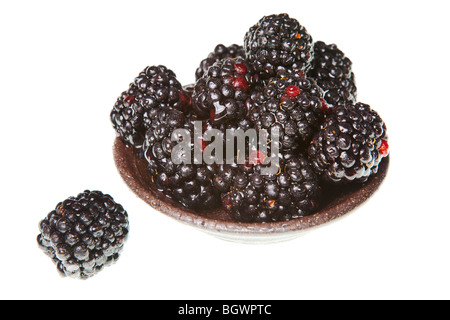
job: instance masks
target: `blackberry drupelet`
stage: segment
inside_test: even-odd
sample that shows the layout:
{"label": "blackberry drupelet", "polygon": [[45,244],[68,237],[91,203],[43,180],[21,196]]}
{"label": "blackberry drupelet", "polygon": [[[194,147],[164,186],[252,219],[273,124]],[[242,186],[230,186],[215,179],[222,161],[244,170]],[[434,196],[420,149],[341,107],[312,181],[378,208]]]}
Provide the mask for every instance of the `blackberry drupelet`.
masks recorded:
{"label": "blackberry drupelet", "polygon": [[274,76],[279,67],[283,67],[287,69],[297,69],[297,71],[307,72],[311,68],[311,64],[313,57],[313,42],[312,38],[305,28],[296,19],[290,18],[288,14],[275,14],[264,17],[256,24],[249,29],[244,38],[244,47],[247,58],[261,78],[266,79]]}
{"label": "blackberry drupelet", "polygon": [[153,123],[155,111],[162,111],[173,110],[179,112],[185,111],[189,106],[189,101],[188,93],[184,91],[181,85],[176,79],[175,73],[164,66],[151,66],[143,70],[138,76],[127,91],[123,92],[116,102],[112,110],[110,115],[113,126],[119,136],[121,136],[125,142],[136,150],[141,150],[144,141],[146,130],[160,123]]}
{"label": "blackberry drupelet", "polygon": [[[195,118],[189,117],[176,131],[170,128],[163,126],[155,130],[151,129],[147,132],[144,145],[145,157],[148,162],[148,169],[158,190],[162,192],[168,197],[173,199],[186,207],[195,209],[202,208],[211,208],[217,204],[217,195],[212,185],[212,171],[208,169],[208,165],[203,162],[196,164],[194,157],[194,148],[199,148],[201,154],[205,145],[200,141],[194,141],[195,137],[194,133],[195,127],[193,122]],[[180,143],[185,143],[185,148],[174,147]]]}
{"label": "blackberry drupelet", "polygon": [[288,70],[279,70],[275,77],[271,78],[264,87],[258,86],[251,92],[251,98],[248,103],[248,107],[250,110],[250,119],[258,130],[265,129],[270,133],[272,128],[278,128],[280,133],[280,150],[292,150],[306,147],[312,137],[314,132],[318,129],[324,116],[323,109],[323,92],[311,78],[306,78],[301,74]]}
{"label": "blackberry drupelet", "polygon": [[201,119],[205,119],[210,118],[212,122],[217,123],[227,122],[246,117],[247,113],[246,102],[248,96],[247,92],[249,88],[256,80],[253,73],[253,70],[243,58],[227,58],[218,61],[211,66],[205,74],[196,82],[192,99],[193,107],[195,114]]}
{"label": "blackberry drupelet", "polygon": [[371,174],[377,172],[378,166],[382,159],[388,155],[388,140],[385,124],[379,115],[366,104],[360,103],[353,105],[349,104],[337,106],[331,110],[321,127],[320,131],[316,134],[312,141],[308,151],[310,159],[316,172],[326,180],[336,182],[343,182],[354,181],[365,182]]}
{"label": "blackberry drupelet", "polygon": [[204,73],[207,72],[208,68],[212,66],[216,62],[223,59],[228,58],[245,58],[245,52],[242,46],[235,44],[231,44],[233,45],[227,47],[222,44],[220,44],[215,47],[214,51],[210,53],[206,59],[202,60],[199,66],[196,70],[195,77],[196,81],[203,76]]}
{"label": "blackberry drupelet", "polygon": [[313,68],[308,73],[308,75],[316,80],[318,85],[325,91],[324,98],[331,105],[350,103],[355,103],[356,101],[357,90],[354,73],[352,71],[352,61],[334,44],[328,45],[321,41],[319,41],[314,43],[314,57]]}
{"label": "blackberry drupelet", "polygon": [[244,222],[263,222],[286,221],[314,213],[318,209],[319,203],[320,187],[318,178],[307,159],[301,155],[285,154],[280,157],[279,169],[276,174],[262,174],[262,164],[248,165],[240,165],[233,169],[224,170],[225,175],[220,175],[215,179],[222,179],[225,186],[231,185],[230,190],[222,194],[221,198],[224,207],[236,220]]}
{"label": "blackberry drupelet", "polygon": [[75,278],[86,279],[96,274],[106,266],[116,262],[122,249],[128,234],[129,225],[127,213],[121,205],[116,203],[112,197],[99,191],[91,191],[87,190],[75,197],[71,197],[58,204],[39,225],[40,233],[37,238],[39,246],[56,264],[59,271],[63,275]]}

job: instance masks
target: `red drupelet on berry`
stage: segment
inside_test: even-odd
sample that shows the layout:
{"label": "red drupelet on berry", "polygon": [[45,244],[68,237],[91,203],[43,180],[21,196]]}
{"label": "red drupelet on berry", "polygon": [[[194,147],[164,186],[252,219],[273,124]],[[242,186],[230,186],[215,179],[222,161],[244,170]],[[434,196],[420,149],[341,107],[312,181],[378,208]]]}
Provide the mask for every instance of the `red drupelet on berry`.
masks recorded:
{"label": "red drupelet on berry", "polygon": [[278,128],[280,135],[280,150],[292,150],[306,147],[312,137],[314,132],[318,129],[324,116],[323,109],[323,92],[311,78],[306,78],[301,74],[288,70],[279,70],[275,77],[268,79],[266,86],[256,86],[251,93],[251,98],[248,103],[250,110],[250,119],[258,130],[265,129],[270,133],[272,128]]}
{"label": "red drupelet on berry", "polygon": [[[170,126],[169,123],[162,123],[157,128],[148,130],[143,147],[145,157],[148,163],[148,170],[158,190],[162,192],[168,197],[173,199],[186,207],[196,209],[207,207],[212,209],[218,202],[218,195],[212,186],[213,177],[212,172],[204,162],[196,163],[194,158],[195,154],[194,148],[199,148],[202,153],[205,146],[201,141],[195,141],[195,128],[194,123],[195,119],[191,117],[184,117],[185,121],[177,126]],[[185,143],[186,148],[174,148],[180,143]]]}
{"label": "red drupelet on berry", "polygon": [[358,103],[355,105],[343,105],[332,108],[320,130],[314,137],[308,150],[310,159],[316,172],[326,180],[334,182],[342,182],[355,181],[364,182],[368,179],[370,175],[377,172],[379,163],[387,156],[389,152],[388,139],[384,122],[379,115],[366,104]]}
{"label": "red drupelet on berry", "polygon": [[204,75],[196,82],[192,98],[193,108],[195,113],[199,119],[209,119],[214,123],[222,123],[232,121],[246,117],[248,112],[246,104],[248,96],[248,89],[256,80],[253,73],[253,70],[244,58],[227,58],[218,61],[212,65]]}
{"label": "red drupelet on berry", "polygon": [[121,136],[126,143],[137,150],[141,150],[146,131],[151,128],[159,124],[159,122],[155,123],[155,113],[160,111],[182,113],[185,109],[189,107],[189,94],[185,92],[172,71],[163,66],[154,66],[145,68],[130,86],[129,90],[125,91],[117,100],[110,115],[113,126],[119,136]]}

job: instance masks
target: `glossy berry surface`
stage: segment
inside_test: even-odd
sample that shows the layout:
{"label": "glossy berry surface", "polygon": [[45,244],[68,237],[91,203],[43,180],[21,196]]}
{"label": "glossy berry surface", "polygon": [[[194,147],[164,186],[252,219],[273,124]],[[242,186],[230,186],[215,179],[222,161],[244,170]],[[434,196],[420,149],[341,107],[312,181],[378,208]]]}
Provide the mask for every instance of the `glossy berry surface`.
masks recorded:
{"label": "glossy berry surface", "polygon": [[311,68],[311,64],[313,57],[313,44],[311,35],[307,32],[306,28],[299,23],[296,19],[290,18],[288,14],[280,14],[266,16],[259,20],[258,23],[251,27],[246,34],[244,40],[244,47],[247,58],[255,70],[259,74],[261,78],[266,79],[275,75],[279,67],[306,72]]}
{"label": "glossy berry surface", "polygon": [[[202,139],[196,140],[194,121],[196,119],[186,117],[186,121],[179,126],[175,131],[171,129],[151,130],[147,132],[146,139],[144,143],[144,154],[148,164],[148,169],[154,183],[159,191],[163,192],[166,196],[175,200],[184,206],[190,208],[212,207],[216,204],[218,199],[215,191],[212,186],[213,175],[204,162],[202,157],[200,164],[195,162],[195,152],[199,152],[201,156],[207,145]],[[181,143],[185,145],[181,148],[176,147]]]}
{"label": "glossy berry surface", "polygon": [[324,99],[329,103],[333,105],[339,104],[352,103],[356,103],[357,89],[355,80],[355,76],[352,70],[352,61],[334,44],[328,45],[321,41],[317,41],[314,45],[314,55],[313,68],[308,72],[308,76],[316,79],[317,83],[325,92]]}
{"label": "glossy berry surface", "polygon": [[[228,175],[229,191],[222,193],[221,197],[224,208],[238,221],[247,222],[266,222],[281,221],[299,218],[314,212],[318,208],[320,191],[319,179],[305,156],[286,154],[280,159],[278,172],[271,174],[264,174],[261,170],[264,165],[258,163],[236,166]],[[258,159],[264,158],[261,154],[257,154]]]}
{"label": "glossy berry surface", "polygon": [[38,245],[54,262],[62,275],[80,279],[86,279],[95,275],[105,267],[117,261],[128,234],[129,227],[128,214],[120,204],[116,203],[112,197],[99,191],[91,191],[87,190],[75,197],[70,197],[57,205],[39,225],[40,233],[37,238]]}
{"label": "glossy berry surface", "polygon": [[127,144],[131,146],[136,150],[141,150],[147,130],[160,124],[158,117],[154,115],[158,113],[176,112],[180,113],[186,110],[189,105],[189,93],[184,90],[176,78],[176,76],[170,69],[160,65],[145,68],[135,79],[126,92],[125,90],[117,100],[110,114],[110,118],[117,135],[122,137]]}
{"label": "glossy berry surface", "polygon": [[214,123],[221,123],[233,121],[247,117],[248,112],[246,104],[249,88],[256,80],[251,68],[243,58],[229,58],[219,61],[212,65],[204,75],[196,82],[192,98],[193,108],[194,112],[199,119],[209,119]]}
{"label": "glossy berry surface", "polygon": [[222,44],[219,44],[215,47],[214,51],[209,54],[208,57],[202,60],[198,68],[196,69],[195,78],[197,80],[202,77],[204,73],[208,71],[209,67],[210,67],[215,63],[220,60],[227,58],[245,58],[245,53],[243,47],[237,44],[233,44],[227,47]]}
{"label": "glossy berry surface", "polygon": [[318,87],[313,79],[303,77],[298,73],[287,70],[279,70],[275,77],[269,79],[263,87],[256,87],[252,93],[248,103],[250,111],[249,118],[258,130],[264,129],[270,132],[274,128],[278,128],[280,135],[280,150],[292,150],[306,147],[315,132],[319,127],[324,115],[322,111],[322,104],[321,100],[323,96],[322,90]]}
{"label": "glossy berry surface", "polygon": [[320,130],[314,137],[309,147],[309,156],[316,172],[327,180],[335,182],[344,182],[355,181],[364,182],[368,179],[370,175],[376,173],[379,165],[383,157],[387,155],[387,143],[388,139],[386,131],[386,125],[379,115],[366,104],[358,103],[354,105],[345,105],[334,107],[322,125]]}

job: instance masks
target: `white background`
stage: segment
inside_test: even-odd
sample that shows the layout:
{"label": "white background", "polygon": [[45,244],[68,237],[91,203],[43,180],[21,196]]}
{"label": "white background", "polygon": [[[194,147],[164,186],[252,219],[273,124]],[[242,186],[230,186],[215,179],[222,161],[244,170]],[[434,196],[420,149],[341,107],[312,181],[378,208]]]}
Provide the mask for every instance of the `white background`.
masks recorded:
{"label": "white background", "polygon": [[[0,25],[1,158],[0,298],[7,299],[445,299],[450,298],[449,206],[449,91],[450,77],[448,35],[450,28],[444,1],[228,1],[2,1]],[[391,149],[391,165],[388,177],[378,192],[364,205],[342,220],[289,242],[267,245],[248,245],[226,242],[184,225],[152,209],[134,195],[121,179],[114,166],[112,148],[115,135],[109,120],[109,113],[117,97],[145,66],[162,64],[174,70],[182,84],[192,83],[198,63],[218,44],[242,43],[245,32],[264,15],[284,12],[298,19],[315,39],[337,44],[352,61],[357,80],[359,101],[372,105],[387,123]],[[60,201],[87,189],[99,189],[112,195],[129,212],[131,228],[130,237],[118,262],[87,281],[60,278],[54,265],[37,247],[38,222]]]}

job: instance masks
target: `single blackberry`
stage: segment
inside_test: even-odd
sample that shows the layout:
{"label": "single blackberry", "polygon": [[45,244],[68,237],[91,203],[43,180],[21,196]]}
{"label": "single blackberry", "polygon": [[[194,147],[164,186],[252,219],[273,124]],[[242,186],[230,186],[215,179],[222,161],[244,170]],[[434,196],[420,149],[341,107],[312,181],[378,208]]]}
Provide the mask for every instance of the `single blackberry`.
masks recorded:
{"label": "single blackberry", "polygon": [[218,61],[211,66],[205,74],[196,82],[192,99],[194,112],[201,119],[205,119],[210,118],[213,123],[221,123],[246,117],[247,113],[246,102],[248,96],[247,92],[250,86],[256,81],[252,69],[243,58],[227,58]]}
{"label": "single blackberry", "polygon": [[334,44],[328,45],[321,41],[317,41],[314,45],[314,58],[313,67],[308,73],[308,75],[316,80],[318,85],[325,91],[324,98],[328,103],[334,105],[348,103],[355,103],[356,101],[357,90],[354,73],[352,71],[352,61]]}
{"label": "single blackberry", "polygon": [[231,44],[233,45],[227,47],[222,44],[220,44],[215,47],[214,51],[209,54],[207,58],[201,61],[200,66],[196,70],[195,77],[196,81],[202,77],[205,72],[207,72],[208,68],[212,66],[216,62],[223,59],[228,58],[245,58],[245,52],[242,46],[235,44]]}
{"label": "single blackberry", "polygon": [[300,155],[284,154],[280,159],[278,170],[276,174],[264,174],[261,169],[264,165],[257,162],[253,165],[240,165],[233,169],[228,168],[222,172],[226,173],[215,178],[221,181],[225,187],[231,185],[228,192],[222,193],[221,197],[224,208],[238,221],[249,222],[260,222],[283,221],[298,218],[315,212],[318,208],[318,200],[320,192],[319,180],[307,159]]}
{"label": "single blackberry", "polygon": [[[215,205],[217,201],[217,195],[212,186],[212,172],[203,161],[203,157],[202,153],[205,146],[202,141],[195,141],[195,131],[194,118],[187,118],[177,129],[164,125],[155,130],[151,129],[147,132],[146,139],[144,144],[145,156],[148,162],[148,169],[158,190],[164,193],[167,197],[172,198],[186,207],[195,209],[208,207],[209,208]],[[201,155],[202,157],[198,163],[195,159],[196,153]],[[197,148],[197,153],[193,149]],[[202,127],[198,130],[202,131]]]}
{"label": "single blackberry", "polygon": [[306,72],[311,68],[311,64],[313,57],[313,42],[312,38],[305,28],[296,19],[290,18],[288,14],[280,14],[262,17],[258,23],[251,27],[244,37],[244,47],[247,59],[261,78],[266,79],[274,76],[279,67],[283,67],[289,69],[296,69],[299,71]]}
{"label": "single blackberry", "polygon": [[140,150],[144,141],[146,131],[151,127],[160,124],[153,122],[154,118],[154,112],[162,110],[175,110],[179,112],[185,111],[189,104],[188,93],[184,91],[181,85],[176,79],[175,73],[163,66],[152,66],[143,70],[138,76],[127,91],[123,92],[116,102],[112,110],[110,115],[113,126],[119,136],[121,136],[127,144],[138,150]]}
{"label": "single blackberry", "polygon": [[274,78],[269,79],[264,87],[256,86],[252,92],[248,104],[250,111],[250,119],[258,130],[265,129],[270,133],[272,128],[278,128],[280,135],[280,150],[292,150],[304,147],[308,144],[314,133],[319,127],[324,115],[323,111],[324,107],[323,92],[311,78],[302,77],[304,75],[288,70],[279,70]]}
{"label": "single blackberry", "polygon": [[39,247],[55,262],[59,271],[63,275],[75,278],[86,279],[96,274],[105,267],[116,261],[127,237],[129,226],[127,213],[121,205],[116,203],[111,196],[106,195],[99,191],[91,191],[87,190],[75,197],[70,197],[57,205],[39,225],[40,233],[37,238]]}
{"label": "single blackberry", "polygon": [[368,179],[371,174],[377,172],[378,166],[383,157],[387,156],[389,152],[388,145],[388,140],[385,124],[379,115],[366,104],[360,103],[353,105],[342,105],[334,107],[327,116],[319,131],[315,136],[310,144],[308,152],[314,168],[316,172],[327,180],[335,182],[355,181],[364,182]]}
{"label": "single blackberry", "polygon": [[182,110],[183,106],[183,99],[179,97],[182,86],[176,77],[176,73],[164,66],[160,65],[158,66],[150,66],[145,68],[134,80],[134,84],[138,89],[141,92],[152,97],[155,101],[157,103],[163,107],[169,107]]}

